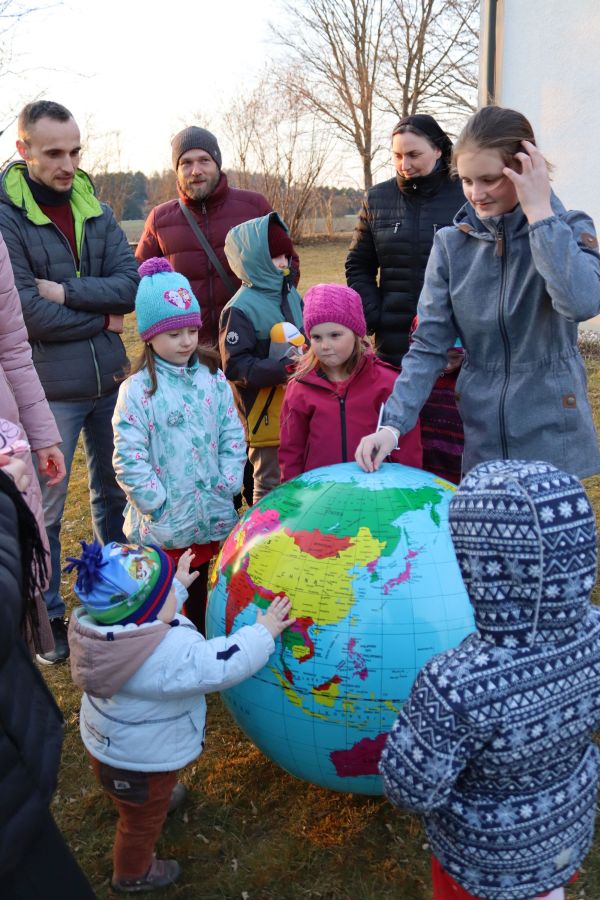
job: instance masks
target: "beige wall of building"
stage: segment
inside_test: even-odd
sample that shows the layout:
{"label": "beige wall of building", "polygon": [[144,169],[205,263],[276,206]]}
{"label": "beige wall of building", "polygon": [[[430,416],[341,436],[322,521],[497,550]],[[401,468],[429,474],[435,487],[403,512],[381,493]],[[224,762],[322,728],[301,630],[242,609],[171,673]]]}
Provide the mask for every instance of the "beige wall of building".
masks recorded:
{"label": "beige wall of building", "polygon": [[[495,3],[482,0],[482,43],[480,89],[480,103],[484,103],[489,76],[488,53],[492,52],[494,59],[495,98],[499,104],[515,108],[524,113],[532,123],[540,147],[548,160],[554,165],[553,188],[567,208],[582,208],[593,217],[600,233],[600,0],[499,0]],[[495,41],[488,33],[489,11],[496,13]]]}
{"label": "beige wall of building", "polygon": [[519,109],[531,120],[542,151],[554,165],[553,186],[566,206],[584,209],[592,214],[600,228],[600,0],[500,0],[497,5],[496,54],[496,99],[499,104]]}

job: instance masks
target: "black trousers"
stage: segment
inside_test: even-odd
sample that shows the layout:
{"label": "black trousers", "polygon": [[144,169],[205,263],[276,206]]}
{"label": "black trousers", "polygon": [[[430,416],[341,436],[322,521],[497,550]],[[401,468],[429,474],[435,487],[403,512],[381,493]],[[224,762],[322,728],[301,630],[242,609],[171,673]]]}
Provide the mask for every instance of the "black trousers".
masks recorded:
{"label": "black trousers", "polygon": [[45,816],[42,827],[23,856],[16,869],[0,877],[0,895],[3,900],[98,900],[84,874],[77,863],[49,811]]}
{"label": "black trousers", "polygon": [[188,598],[185,603],[183,612],[193,623],[202,635],[206,636],[205,624],[208,588],[208,580],[210,560],[198,567],[192,566],[190,572],[200,572],[199,577],[192,583],[188,589]]}

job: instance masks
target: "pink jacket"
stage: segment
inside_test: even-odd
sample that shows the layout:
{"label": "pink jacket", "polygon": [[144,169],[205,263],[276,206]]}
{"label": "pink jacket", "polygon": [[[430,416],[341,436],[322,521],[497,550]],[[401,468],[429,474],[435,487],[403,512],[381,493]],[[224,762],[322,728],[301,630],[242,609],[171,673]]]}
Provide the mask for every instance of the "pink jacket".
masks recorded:
{"label": "pink jacket", "polygon": [[[19,424],[23,438],[27,440],[33,450],[47,447],[61,442],[61,438],[32,361],[32,355],[22,314],[20,299],[14,283],[13,272],[4,240],[0,233],[0,417]],[[41,495],[36,472],[30,454],[27,460],[30,478],[30,483],[25,495],[26,501],[36,517],[43,540],[47,544],[43,518]],[[38,608],[40,631],[36,645],[37,652],[43,652],[54,647],[44,602],[41,596]]]}
{"label": "pink jacket", "polygon": [[[354,455],[361,438],[376,429],[381,405],[389,397],[398,374],[395,367],[379,359],[370,351],[363,355],[353,374],[338,387],[314,370],[299,380],[291,380],[287,387],[281,413],[281,427],[279,457],[282,481],[286,481],[306,471],[319,467],[354,460]],[[418,468],[422,468],[422,451],[419,424],[401,439],[401,449],[392,453],[391,460]]]}

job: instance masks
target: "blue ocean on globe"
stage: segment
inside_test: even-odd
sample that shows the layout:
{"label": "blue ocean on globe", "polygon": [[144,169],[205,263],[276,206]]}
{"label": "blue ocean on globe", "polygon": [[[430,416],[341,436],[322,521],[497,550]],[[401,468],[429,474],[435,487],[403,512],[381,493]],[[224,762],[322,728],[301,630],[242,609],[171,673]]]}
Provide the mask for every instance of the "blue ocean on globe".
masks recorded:
{"label": "blue ocean on globe", "polygon": [[213,570],[207,616],[207,636],[223,635],[255,620],[257,609],[265,610],[275,596],[285,593],[291,599],[296,622],[277,639],[276,648],[265,667],[253,677],[221,695],[236,722],[264,754],[294,776],[329,789],[375,795],[383,793],[377,765],[384,741],[421,667],[432,655],[453,647],[474,629],[472,610],[459,571],[448,530],[448,505],[456,487],[422,470],[386,463],[376,473],[364,473],[355,463],[346,463],[310,471],[278,487],[245,513],[224,544]]}

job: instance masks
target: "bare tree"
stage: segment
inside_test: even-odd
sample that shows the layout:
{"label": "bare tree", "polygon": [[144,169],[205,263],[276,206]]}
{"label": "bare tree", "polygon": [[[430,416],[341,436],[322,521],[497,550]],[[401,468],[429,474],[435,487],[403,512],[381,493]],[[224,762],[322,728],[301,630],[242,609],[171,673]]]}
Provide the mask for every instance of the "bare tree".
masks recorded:
{"label": "bare tree", "polygon": [[[20,74],[18,70],[18,60],[14,55],[12,40],[16,29],[27,16],[38,11],[48,9],[57,4],[53,3],[42,5],[31,5],[20,0],[0,0],[0,77]],[[13,91],[5,92],[0,119],[0,138],[15,123],[21,103],[8,100]],[[0,163],[0,168],[4,168],[14,155],[14,147],[9,157]],[[38,100],[42,94],[38,92],[29,101]]]}
{"label": "bare tree", "polygon": [[474,109],[477,98],[477,83],[479,0],[394,0],[393,10],[390,16],[392,27],[382,55],[381,79],[377,87],[378,105],[381,109],[394,111],[399,118],[419,111],[433,113],[447,120]]}
{"label": "bare tree", "polygon": [[287,77],[298,101],[311,113],[329,125],[339,139],[356,148],[361,161],[365,188],[372,186],[375,155],[381,148],[381,114],[395,113],[399,117],[419,111],[437,114],[446,124],[475,106],[477,89],[478,19],[479,0],[296,0],[285,0],[286,31],[272,27],[281,45],[285,47],[290,68]]}
{"label": "bare tree", "polygon": [[272,28],[279,41],[286,49],[290,63],[288,82],[297,98],[310,113],[318,117],[333,129],[337,137],[356,148],[361,159],[365,189],[372,185],[372,162],[378,148],[373,125],[375,86],[379,78],[383,44],[389,25],[390,0],[307,0],[296,2],[285,0],[286,30]]}
{"label": "bare tree", "polygon": [[319,128],[316,122],[305,114],[303,109],[294,104],[288,85],[265,77],[249,95],[239,97],[223,118],[236,156],[232,178],[238,186],[261,191],[288,225],[293,239],[297,240],[302,234],[304,218],[312,200],[316,184],[322,175],[329,151],[329,141]]}
{"label": "bare tree", "polygon": [[253,159],[253,146],[258,138],[258,134],[261,130],[261,118],[265,103],[258,90],[254,90],[250,95],[238,95],[223,116],[224,131],[227,135],[232,149],[236,172],[235,179],[238,187],[242,189],[252,189],[252,180],[251,163]]}
{"label": "bare tree", "polygon": [[177,195],[176,178],[175,172],[171,169],[167,169],[160,172],[154,172],[147,180],[147,211],[152,210],[155,206],[172,199]]}

